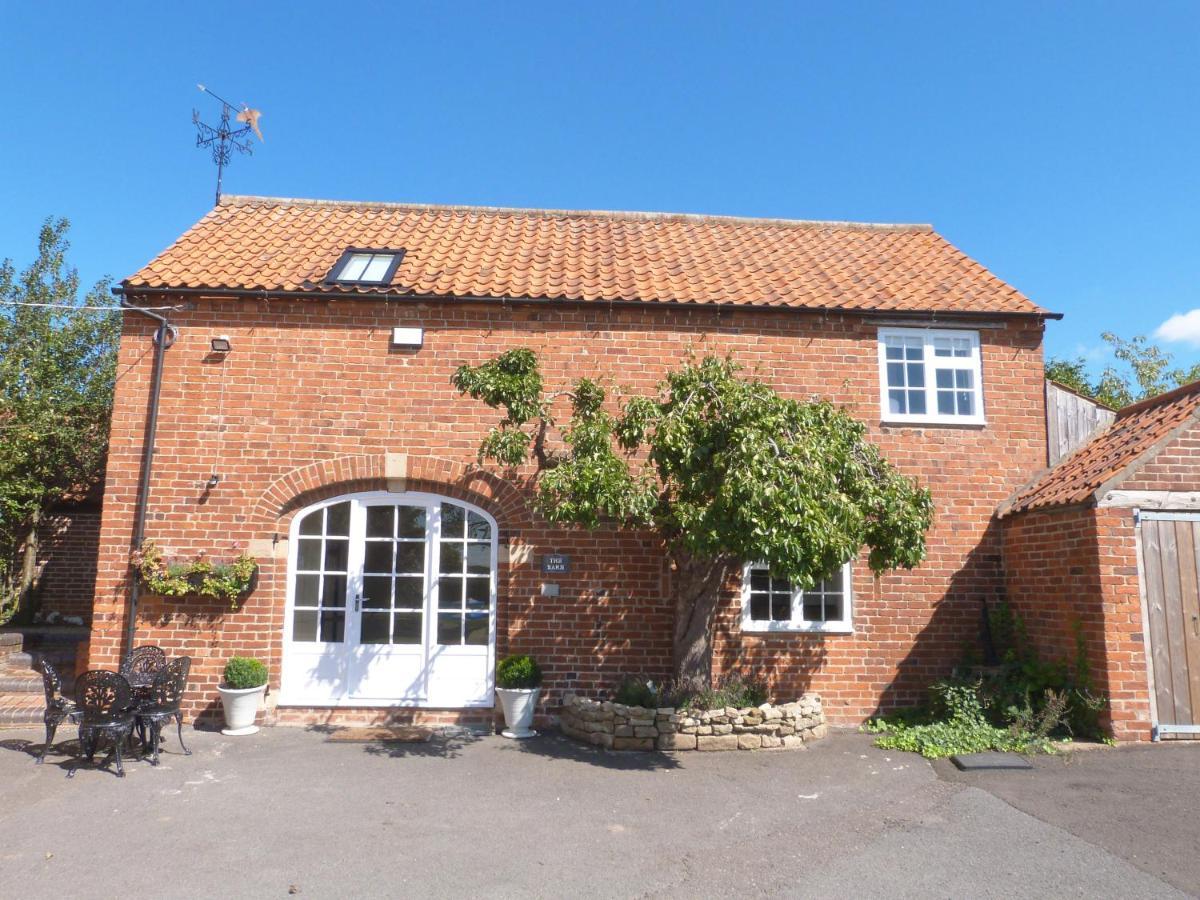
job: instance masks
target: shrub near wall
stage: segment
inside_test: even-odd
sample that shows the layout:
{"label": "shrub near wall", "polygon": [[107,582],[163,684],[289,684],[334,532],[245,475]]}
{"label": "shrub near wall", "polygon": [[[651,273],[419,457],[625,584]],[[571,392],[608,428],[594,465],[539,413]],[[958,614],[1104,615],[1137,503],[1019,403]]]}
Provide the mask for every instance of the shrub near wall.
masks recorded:
{"label": "shrub near wall", "polygon": [[757,707],[727,708],[702,711],[671,708],[648,708],[594,700],[568,693],[561,712],[560,727],[565,734],[603,748],[619,750],[703,750],[802,749],[806,742],[824,737],[826,730],[819,694],[805,694],[798,701],[777,706],[767,703]]}

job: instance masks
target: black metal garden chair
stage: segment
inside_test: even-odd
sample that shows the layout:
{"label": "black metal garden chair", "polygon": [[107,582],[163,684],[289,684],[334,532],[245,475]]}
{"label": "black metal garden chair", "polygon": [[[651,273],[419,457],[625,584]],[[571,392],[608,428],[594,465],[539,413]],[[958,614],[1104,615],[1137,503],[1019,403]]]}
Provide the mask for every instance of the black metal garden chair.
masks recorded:
{"label": "black metal garden chair", "polygon": [[147,645],[135,648],[123,659],[119,667],[119,673],[126,678],[132,688],[136,690],[140,688],[148,688],[153,682],[156,675],[167,666],[167,656],[164,650],[156,646]]}
{"label": "black metal garden chair", "polygon": [[151,764],[157,766],[162,726],[174,718],[177,725],[177,733],[180,745],[186,755],[192,755],[182,739],[182,722],[181,701],[185,692],[191,663],[190,657],[179,657],[171,660],[155,677],[150,687],[141,697],[136,708],[135,718],[139,733],[146,735],[143,745],[143,756],[148,742],[151,752]]}
{"label": "black metal garden chair", "polygon": [[38,662],[36,668],[42,673],[46,704],[44,714],[44,721],[46,732],[45,746],[35,760],[37,764],[43,763],[46,755],[52,744],[57,728],[65,721],[78,722],[80,715],[76,703],[62,693],[61,679],[52,665],[44,659]]}
{"label": "black metal garden chair", "polygon": [[[110,758],[115,758],[115,770],[118,777],[124,777],[121,750],[130,737],[135,721],[134,694],[126,678],[117,672],[95,670],[84,673],[77,681],[76,690],[80,751],[90,764],[93,760],[100,739],[105,737],[111,745]],[[77,760],[68,771],[68,777],[73,777],[79,765]]]}

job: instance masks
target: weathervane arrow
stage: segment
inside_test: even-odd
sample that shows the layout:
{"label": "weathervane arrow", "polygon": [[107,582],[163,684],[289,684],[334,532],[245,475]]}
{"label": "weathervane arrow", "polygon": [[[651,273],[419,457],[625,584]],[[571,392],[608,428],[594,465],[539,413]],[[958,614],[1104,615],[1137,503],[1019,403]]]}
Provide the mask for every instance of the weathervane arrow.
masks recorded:
{"label": "weathervane arrow", "polygon": [[253,154],[249,136],[252,131],[260,141],[264,140],[259,124],[262,112],[243,103],[234,117],[241,127],[233,127],[230,122],[231,113],[236,107],[202,84],[197,84],[198,90],[208,94],[221,103],[221,116],[219,126],[213,127],[201,121],[199,110],[193,110],[193,122],[197,129],[196,146],[200,148],[210,148],[213,161],[217,167],[216,204],[220,202],[221,190],[224,168],[231,162],[231,151],[235,149],[242,154]]}

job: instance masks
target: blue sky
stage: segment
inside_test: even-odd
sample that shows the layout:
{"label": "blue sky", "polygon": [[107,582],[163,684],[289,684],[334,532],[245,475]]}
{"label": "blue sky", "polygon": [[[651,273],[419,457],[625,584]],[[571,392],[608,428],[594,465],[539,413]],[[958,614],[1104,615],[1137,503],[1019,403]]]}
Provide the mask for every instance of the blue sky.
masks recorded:
{"label": "blue sky", "polygon": [[[660,210],[797,218],[932,222],[949,240],[1066,320],[1047,326],[1050,354],[1097,353],[1100,332],[1151,333],[1170,316],[1199,306],[1200,10],[1198,3],[680,3],[208,4],[11,4],[0,37],[0,86],[10,125],[0,143],[3,176],[0,255],[28,262],[39,222],[52,213],[73,220],[73,258],[85,279],[127,276],[211,207],[214,175],[208,156],[193,147],[192,108],[213,119],[217,106],[194,87],[201,81],[229,99],[261,108],[266,142],[233,162],[224,186],[230,193],[543,207]],[[1200,355],[1185,341],[1168,345],[1184,361]],[[1200,339],[1200,314],[1177,333]]]}

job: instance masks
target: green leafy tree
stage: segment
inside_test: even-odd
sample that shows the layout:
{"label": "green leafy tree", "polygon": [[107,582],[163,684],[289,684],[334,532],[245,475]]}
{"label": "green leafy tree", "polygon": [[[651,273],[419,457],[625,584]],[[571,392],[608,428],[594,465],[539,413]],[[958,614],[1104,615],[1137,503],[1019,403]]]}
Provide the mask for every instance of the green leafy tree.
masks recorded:
{"label": "green leafy tree", "polygon": [[78,274],[67,263],[69,223],[64,219],[48,219],[40,229],[36,259],[20,274],[9,259],[0,264],[0,620],[29,604],[34,584],[38,524],[46,512],[69,495],[90,490],[102,476],[107,444],[120,318],[119,314],[80,310],[79,306],[111,306],[104,281],[98,284],[80,301]]}
{"label": "green leafy tree", "polygon": [[558,394],[546,394],[536,354],[527,349],[513,349],[479,366],[460,366],[452,380],[460,391],[506,414],[481,443],[479,455],[511,469],[529,464],[538,509],[550,522],[596,528],[606,524],[655,532],[672,558],[675,611],[674,660],[678,677],[711,681],[711,628],[721,589],[734,567],[748,561],[763,562],[801,587],[810,587],[868,546],[870,567],[877,573],[896,567],[910,568],[922,560],[933,508],[929,492],[898,473],[866,438],[866,426],[827,401],[800,402],[782,397],[761,381],[741,376],[732,360],[707,357],[670,373],[655,396],[633,396],[615,410],[597,380],[582,377],[567,394],[571,407],[570,418],[559,427],[550,410]]}
{"label": "green leafy tree", "polygon": [[1184,368],[1173,366],[1173,355],[1139,335],[1127,340],[1111,332],[1104,332],[1101,337],[1111,348],[1118,365],[1107,365],[1095,379],[1090,375],[1087,361],[1081,357],[1074,359],[1050,358],[1045,367],[1047,377],[1115,409],[1152,397],[1200,378],[1200,364]]}

